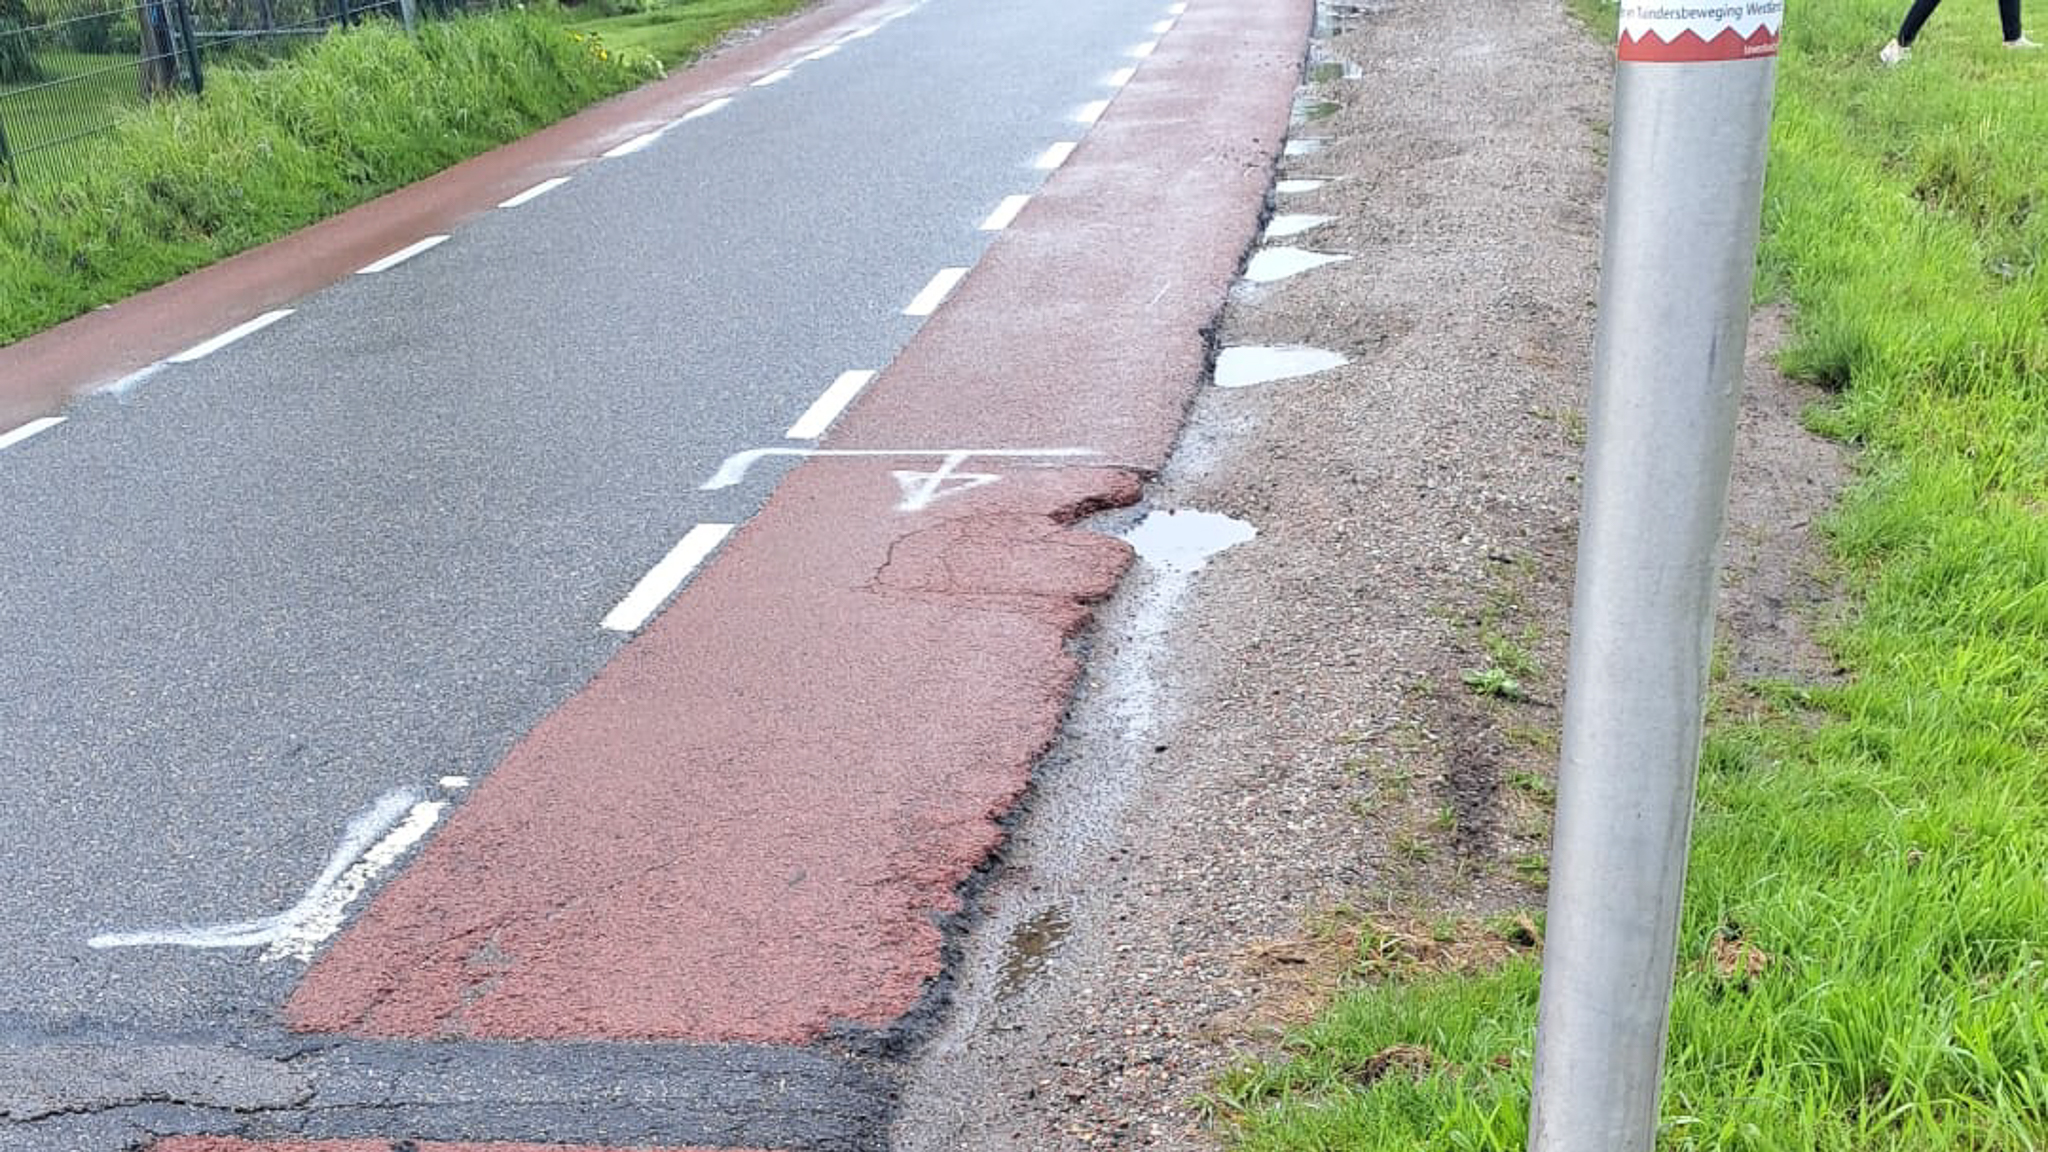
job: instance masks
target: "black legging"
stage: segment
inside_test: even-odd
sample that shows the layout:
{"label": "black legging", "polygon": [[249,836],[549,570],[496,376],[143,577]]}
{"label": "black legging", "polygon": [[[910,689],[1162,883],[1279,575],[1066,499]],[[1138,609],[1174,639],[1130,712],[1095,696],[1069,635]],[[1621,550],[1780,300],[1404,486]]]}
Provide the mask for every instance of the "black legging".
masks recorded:
{"label": "black legging", "polygon": [[[1897,40],[1901,46],[1910,46],[1931,14],[1941,0],[1915,0],[1901,25]],[[2000,17],[2005,41],[2018,40],[2022,34],[2020,8],[2020,0],[1998,0]]]}

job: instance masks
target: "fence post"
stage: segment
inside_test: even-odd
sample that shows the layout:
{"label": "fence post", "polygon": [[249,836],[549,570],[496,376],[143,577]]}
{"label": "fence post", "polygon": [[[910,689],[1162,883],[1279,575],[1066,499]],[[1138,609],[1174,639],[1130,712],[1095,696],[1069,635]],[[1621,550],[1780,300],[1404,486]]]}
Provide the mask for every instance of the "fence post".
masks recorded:
{"label": "fence post", "polygon": [[195,96],[203,93],[203,75],[200,49],[193,29],[189,0],[174,0],[179,36],[181,40],[190,77],[190,88]]}
{"label": "fence post", "polygon": [[14,182],[16,178],[15,166],[4,127],[4,121],[0,121],[0,179],[9,182]]}
{"label": "fence post", "polygon": [[418,8],[417,0],[400,0],[400,8],[404,27],[408,34],[416,33]]}

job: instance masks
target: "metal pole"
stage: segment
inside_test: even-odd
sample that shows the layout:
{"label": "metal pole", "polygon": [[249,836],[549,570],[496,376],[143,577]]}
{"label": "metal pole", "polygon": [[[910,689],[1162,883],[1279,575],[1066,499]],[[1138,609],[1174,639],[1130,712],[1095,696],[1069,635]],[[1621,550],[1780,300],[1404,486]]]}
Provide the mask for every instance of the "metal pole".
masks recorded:
{"label": "metal pole", "polygon": [[1745,347],[1782,0],[1743,0],[1690,8],[1674,0],[1622,0],[1601,292],[1530,1121],[1529,1152],[1649,1152],[1654,1143],[1711,647],[1719,556]]}
{"label": "metal pole", "polygon": [[417,0],[400,0],[400,7],[403,25],[408,34],[416,32],[417,18]]}
{"label": "metal pole", "polygon": [[16,177],[13,157],[9,147],[4,127],[4,122],[0,122],[0,181],[13,182]]}

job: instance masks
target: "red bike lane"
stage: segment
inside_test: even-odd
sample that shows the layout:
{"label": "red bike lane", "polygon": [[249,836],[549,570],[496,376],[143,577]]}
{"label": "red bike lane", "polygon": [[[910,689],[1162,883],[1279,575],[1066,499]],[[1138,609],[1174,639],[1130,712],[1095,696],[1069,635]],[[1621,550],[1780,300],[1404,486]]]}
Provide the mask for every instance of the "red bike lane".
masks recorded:
{"label": "red bike lane", "polygon": [[[677,601],[585,689],[519,743],[421,855],[318,962],[286,1009],[294,1028],[372,1036],[810,1043],[840,1025],[884,1029],[913,1011],[941,968],[941,917],[958,909],[958,887],[1000,844],[1000,821],[1024,793],[1033,764],[1053,738],[1078,666],[1066,647],[1128,561],[1124,544],[1071,525],[1082,514],[1138,500],[1141,478],[1162,464],[1209,353],[1204,333],[1256,232],[1305,42],[1308,6],[1293,0],[1233,6],[1195,3],[1077,151],[824,446],[892,455],[817,456],[796,469]],[[981,449],[1026,455],[966,457],[960,474],[998,477],[905,512],[906,472],[941,470],[946,454]]]}

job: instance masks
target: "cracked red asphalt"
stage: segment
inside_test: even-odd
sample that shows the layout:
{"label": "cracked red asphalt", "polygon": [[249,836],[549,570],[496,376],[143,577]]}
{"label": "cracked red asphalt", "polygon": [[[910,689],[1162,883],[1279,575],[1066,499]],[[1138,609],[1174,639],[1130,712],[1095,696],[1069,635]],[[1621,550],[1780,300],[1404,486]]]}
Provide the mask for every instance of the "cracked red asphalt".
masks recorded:
{"label": "cracked red asphalt", "polygon": [[1254,235],[1297,78],[1311,7],[1301,0],[1194,5],[1054,178],[837,430],[827,448],[1088,448],[1098,455],[1065,467],[987,458],[964,465],[1003,479],[906,514],[891,469],[932,465],[867,458],[816,458],[799,467],[676,602],[584,690],[519,743],[420,856],[319,961],[286,1009],[298,1029],[409,1037],[670,1039],[805,1044],[841,1024],[883,1028],[915,1010],[942,962],[939,917],[957,908],[959,885],[999,845],[999,826],[1055,732],[1078,667],[1065,646],[1129,561],[1123,543],[1067,525],[1079,514],[1137,500],[1140,477],[1163,462],[1207,355],[1204,333]]}

